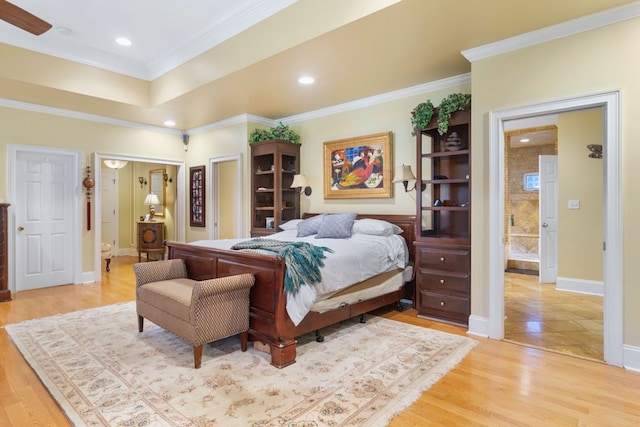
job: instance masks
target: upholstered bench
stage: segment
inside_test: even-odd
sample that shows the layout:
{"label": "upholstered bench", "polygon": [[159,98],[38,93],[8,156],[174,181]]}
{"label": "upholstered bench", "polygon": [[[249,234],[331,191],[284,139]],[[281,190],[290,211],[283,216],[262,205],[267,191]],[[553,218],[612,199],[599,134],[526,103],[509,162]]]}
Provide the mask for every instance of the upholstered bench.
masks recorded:
{"label": "upholstered bench", "polygon": [[178,259],[156,261],[152,263],[138,263],[133,266],[136,279],[136,303],[139,333],[143,331],[143,323],[145,318],[191,343],[194,349],[194,364],[196,369],[201,366],[203,344],[240,334],[242,351],[246,351],[248,344],[249,316],[249,294],[256,278],[251,274],[244,274],[200,281],[188,279],[185,261]]}

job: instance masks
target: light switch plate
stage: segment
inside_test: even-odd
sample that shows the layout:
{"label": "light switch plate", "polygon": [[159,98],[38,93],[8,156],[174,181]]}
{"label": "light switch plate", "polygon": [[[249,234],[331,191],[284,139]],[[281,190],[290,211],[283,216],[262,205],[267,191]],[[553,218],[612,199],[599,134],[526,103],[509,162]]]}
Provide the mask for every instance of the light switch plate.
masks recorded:
{"label": "light switch plate", "polygon": [[578,200],[569,200],[568,203],[568,209],[580,209],[580,201]]}

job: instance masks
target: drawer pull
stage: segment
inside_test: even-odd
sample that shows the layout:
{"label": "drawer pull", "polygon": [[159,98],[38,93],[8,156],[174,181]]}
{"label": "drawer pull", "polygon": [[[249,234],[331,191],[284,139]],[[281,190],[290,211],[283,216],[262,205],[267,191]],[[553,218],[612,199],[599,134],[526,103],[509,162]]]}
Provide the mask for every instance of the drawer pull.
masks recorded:
{"label": "drawer pull", "polygon": [[445,257],[440,257],[440,261],[443,262],[445,261]]}
{"label": "drawer pull", "polygon": [[445,306],[445,302],[443,301],[441,301],[440,304],[441,307],[444,307]]}
{"label": "drawer pull", "polygon": [[445,279],[440,279],[440,284],[445,284]]}

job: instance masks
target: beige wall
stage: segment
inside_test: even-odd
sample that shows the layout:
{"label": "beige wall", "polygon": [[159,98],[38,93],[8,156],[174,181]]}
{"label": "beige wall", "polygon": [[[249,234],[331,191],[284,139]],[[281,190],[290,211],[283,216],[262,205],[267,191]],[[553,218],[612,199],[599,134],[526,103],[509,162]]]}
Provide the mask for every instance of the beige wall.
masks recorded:
{"label": "beige wall", "polygon": [[[122,154],[147,158],[152,157],[181,160],[185,156],[178,136],[165,134],[142,129],[118,126],[71,118],[10,108],[0,107],[0,163],[5,172],[0,174],[0,196],[10,203],[8,199],[7,146],[13,144],[51,148],[62,148],[79,152],[84,168],[90,160],[90,154],[96,152]],[[86,205],[82,203],[78,215],[82,220],[82,271],[94,271],[93,249],[95,245],[95,226],[90,231],[86,231]]]}
{"label": "beige wall", "polygon": [[233,208],[236,204],[237,196],[237,187],[231,184],[235,181],[238,165],[232,161],[228,162],[219,162],[218,173],[215,178],[220,183],[219,188],[219,198],[220,208],[218,226],[219,231],[218,238],[223,239],[241,237],[236,235],[237,223],[241,220]]}
{"label": "beige wall", "polygon": [[[211,172],[210,162],[214,158],[239,154],[241,158],[240,167],[242,167],[244,179],[242,185],[234,181],[226,182],[227,188],[237,190],[238,184],[242,186],[244,212],[248,213],[250,209],[249,191],[250,185],[249,168],[248,123],[244,122],[216,129],[190,136],[189,148],[187,154],[187,182],[188,180],[188,167],[205,165],[205,172],[207,176],[207,186],[211,185]],[[188,198],[185,203],[186,235],[185,241],[189,242],[209,238],[209,229],[211,225],[207,213],[206,227],[189,227],[189,218],[190,204]],[[245,237],[249,235],[249,215],[245,214],[244,223]],[[207,187],[207,208],[211,206],[209,199],[212,193],[212,189]]]}
{"label": "beige wall", "polygon": [[325,200],[323,196],[323,146],[324,142],[391,131],[393,135],[393,171],[404,164],[410,165],[415,174],[416,168],[416,147],[415,136],[411,136],[412,130],[410,118],[411,112],[416,105],[429,99],[436,105],[449,94],[459,92],[470,93],[470,85],[460,85],[431,93],[407,98],[305,121],[292,126],[301,136],[301,173],[305,174],[313,191],[310,197],[301,194],[301,212],[347,212],[401,214],[416,214],[415,192],[405,193],[401,184],[393,184],[393,198],[365,199]]}
{"label": "beige wall", "polygon": [[640,106],[640,56],[633,54],[637,49],[637,42],[640,38],[640,20],[634,19],[573,36],[474,62],[472,66],[473,165],[472,224],[472,314],[487,319],[489,315],[489,203],[489,162],[488,115],[489,111],[614,90],[621,90],[621,133],[620,138],[622,221],[623,242],[624,344],[640,346],[640,311],[637,306],[640,299],[640,288],[633,281],[640,275],[640,265],[637,261],[637,247],[640,231],[637,214],[640,210],[640,201],[634,184],[640,181],[640,169],[636,164],[640,156],[640,121],[636,116]]}
{"label": "beige wall", "polygon": [[[603,232],[603,160],[588,158],[587,144],[602,144],[603,138],[602,119],[603,111],[599,108],[559,114],[558,120],[558,272],[558,277],[599,281],[603,281],[603,254],[602,250]],[[581,209],[575,210],[568,209],[568,200],[579,200]]]}

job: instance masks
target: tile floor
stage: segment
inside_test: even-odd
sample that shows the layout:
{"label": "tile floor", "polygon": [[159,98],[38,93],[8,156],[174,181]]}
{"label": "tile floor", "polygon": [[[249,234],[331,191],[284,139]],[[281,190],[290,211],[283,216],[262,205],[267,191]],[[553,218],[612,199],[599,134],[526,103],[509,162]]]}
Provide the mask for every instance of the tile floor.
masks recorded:
{"label": "tile floor", "polygon": [[603,297],[555,290],[555,284],[538,284],[538,276],[509,273],[505,273],[505,340],[602,361],[603,359]]}

